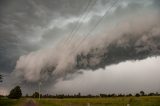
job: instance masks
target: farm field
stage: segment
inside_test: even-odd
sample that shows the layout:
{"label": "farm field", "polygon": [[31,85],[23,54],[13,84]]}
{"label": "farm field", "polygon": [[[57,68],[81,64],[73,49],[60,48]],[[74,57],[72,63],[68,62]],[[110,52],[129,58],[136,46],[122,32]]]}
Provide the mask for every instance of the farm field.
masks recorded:
{"label": "farm field", "polygon": [[78,98],[56,99],[41,99],[40,101],[36,100],[35,100],[39,106],[127,106],[127,104],[130,104],[130,106],[160,106],[160,97],[156,96],[152,97],[120,97],[104,98]]}
{"label": "farm field", "polygon": [[38,99],[27,98],[23,98],[18,100],[14,99],[0,99],[0,106],[29,106],[31,105],[26,105],[27,102],[32,100],[35,104],[35,106],[160,106],[160,97],[156,96],[151,96],[153,97],[121,97],[103,98],[71,98],[57,99],[47,98],[43,98],[39,101]]}
{"label": "farm field", "polygon": [[2,98],[4,99],[0,99],[0,106],[23,106],[27,100],[28,99],[12,99]]}

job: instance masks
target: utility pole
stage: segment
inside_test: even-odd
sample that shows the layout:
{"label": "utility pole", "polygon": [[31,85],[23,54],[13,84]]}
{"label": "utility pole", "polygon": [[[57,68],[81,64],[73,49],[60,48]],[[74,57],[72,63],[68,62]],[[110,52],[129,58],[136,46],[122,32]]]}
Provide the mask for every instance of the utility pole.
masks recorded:
{"label": "utility pole", "polygon": [[40,87],[42,83],[40,81],[39,83],[39,102],[40,100]]}

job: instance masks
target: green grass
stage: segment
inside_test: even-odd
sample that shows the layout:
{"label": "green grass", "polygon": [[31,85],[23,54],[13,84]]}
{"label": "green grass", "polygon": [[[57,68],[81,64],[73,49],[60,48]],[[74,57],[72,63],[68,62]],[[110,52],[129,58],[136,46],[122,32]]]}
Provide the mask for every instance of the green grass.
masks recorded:
{"label": "green grass", "polygon": [[25,99],[14,99],[2,98],[4,99],[0,99],[0,106],[20,106],[24,103]]}
{"label": "green grass", "polygon": [[24,106],[24,105],[28,100],[32,99],[37,105],[38,106],[127,106],[127,104],[130,104],[130,106],[160,106],[160,96],[152,96],[150,97],[120,97],[104,98],[72,98],[58,99],[44,98],[39,101],[38,99],[27,98],[23,98],[18,100],[14,99],[10,99],[4,98],[6,99],[0,99],[0,106]]}
{"label": "green grass", "polygon": [[152,97],[121,97],[105,98],[78,98],[62,99],[41,99],[39,102],[36,98],[36,102],[40,105],[38,106],[127,106],[127,104],[130,104],[130,106],[160,106],[160,97],[155,97],[156,96]]}

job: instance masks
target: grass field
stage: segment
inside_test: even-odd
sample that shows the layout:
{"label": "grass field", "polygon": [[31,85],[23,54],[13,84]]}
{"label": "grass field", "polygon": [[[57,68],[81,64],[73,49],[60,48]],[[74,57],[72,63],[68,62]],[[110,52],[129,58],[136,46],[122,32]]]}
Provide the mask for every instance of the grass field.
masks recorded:
{"label": "grass field", "polygon": [[160,96],[154,96],[150,97],[121,97],[105,98],[77,98],[61,99],[56,99],[44,98],[39,101],[38,99],[26,98],[21,99],[17,100],[7,99],[0,99],[0,106],[24,106],[24,105],[27,101],[32,99],[37,105],[38,106],[126,106],[128,105],[126,104],[131,104],[127,106],[159,106],[160,106]]}
{"label": "grass field", "polygon": [[127,104],[130,104],[130,106],[160,106],[160,97],[155,97],[155,96],[153,97],[121,97],[105,98],[84,98],[62,99],[41,99],[40,101],[36,100],[38,104],[39,101],[39,106],[127,106]]}
{"label": "grass field", "polygon": [[0,106],[23,106],[24,102],[25,104],[26,99],[12,99],[2,98],[4,99],[0,99]]}

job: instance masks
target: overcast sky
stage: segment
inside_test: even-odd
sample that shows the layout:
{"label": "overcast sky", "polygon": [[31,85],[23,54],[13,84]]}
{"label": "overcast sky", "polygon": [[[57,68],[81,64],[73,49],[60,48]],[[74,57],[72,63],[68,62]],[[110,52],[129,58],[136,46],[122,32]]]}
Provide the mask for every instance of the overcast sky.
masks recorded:
{"label": "overcast sky", "polygon": [[0,85],[0,94],[8,94],[9,90],[16,85],[20,85],[22,87],[23,93],[32,93],[38,89],[38,82],[42,82],[42,93],[62,94],[60,93],[71,94],[80,92],[84,94],[115,93],[134,93],[143,90],[147,92],[160,92],[159,78],[160,72],[160,56],[159,58],[160,50],[160,22],[159,20],[160,16],[159,9],[160,4],[159,0],[11,0],[1,0],[0,3],[0,74],[4,75],[3,81]]}

